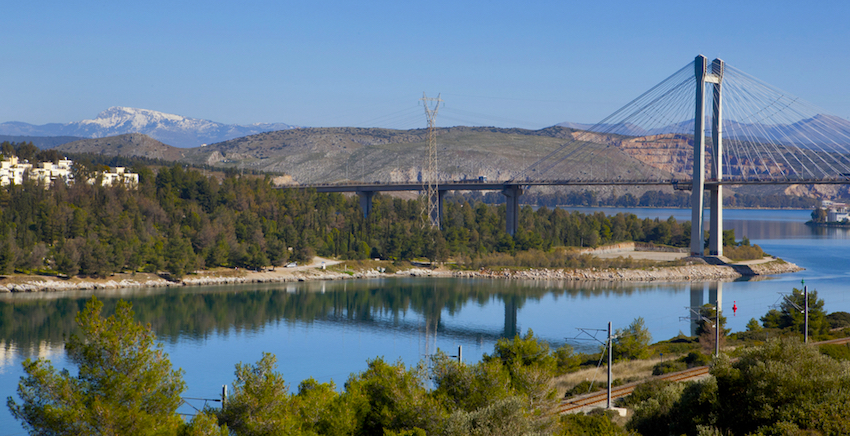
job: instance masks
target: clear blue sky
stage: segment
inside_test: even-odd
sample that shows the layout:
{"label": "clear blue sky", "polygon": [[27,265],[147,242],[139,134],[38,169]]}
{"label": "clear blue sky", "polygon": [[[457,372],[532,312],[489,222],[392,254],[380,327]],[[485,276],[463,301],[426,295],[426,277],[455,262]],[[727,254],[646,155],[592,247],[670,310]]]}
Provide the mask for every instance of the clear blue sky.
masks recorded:
{"label": "clear blue sky", "polygon": [[425,127],[427,121],[417,99],[441,93],[445,104],[438,115],[438,125],[489,125],[540,128],[566,121],[596,123],[700,55],[721,58],[733,66],[843,118],[850,118],[850,2],[843,0],[815,2],[789,1],[458,1],[278,1],[159,0],[133,1],[7,1],[0,9],[4,35],[0,44],[0,120],[39,124],[89,119],[110,106],[131,106],[228,123],[281,122],[305,126],[373,126],[395,128]]}

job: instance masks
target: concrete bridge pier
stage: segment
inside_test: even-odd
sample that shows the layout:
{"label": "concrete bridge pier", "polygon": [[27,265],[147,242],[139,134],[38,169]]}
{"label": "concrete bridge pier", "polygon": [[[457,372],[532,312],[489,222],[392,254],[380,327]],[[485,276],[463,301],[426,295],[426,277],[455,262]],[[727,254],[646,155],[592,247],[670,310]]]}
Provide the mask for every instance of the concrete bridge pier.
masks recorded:
{"label": "concrete bridge pier", "polygon": [[521,185],[507,185],[501,192],[506,198],[506,232],[512,236],[514,236],[518,230],[519,210],[519,199],[523,192]]}
{"label": "concrete bridge pier", "polygon": [[[691,242],[690,252],[692,256],[704,256],[704,204],[706,173],[705,162],[706,144],[705,135],[706,125],[705,121],[706,83],[712,84],[712,121],[711,178],[718,182],[722,180],[722,83],[724,64],[722,60],[717,59],[713,61],[709,71],[707,59],[700,54],[695,60],[695,75],[696,81],[694,138],[693,142],[694,152],[692,198]],[[722,188],[720,184],[709,186],[710,199],[709,254],[714,255],[722,255]]]}
{"label": "concrete bridge pier", "polygon": [[722,313],[722,296],[723,286],[722,282],[713,282],[709,284],[709,299],[708,303],[712,305],[716,305]]}
{"label": "concrete bridge pier", "polygon": [[710,214],[709,237],[709,255],[716,256],[723,256],[723,227],[722,222],[723,218],[722,203],[722,185],[716,185],[709,187],[710,200]]}
{"label": "concrete bridge pier", "polygon": [[509,296],[505,298],[505,317],[503,335],[504,338],[513,339],[517,334],[517,307],[518,305],[516,296]]}
{"label": "concrete bridge pier", "polygon": [[[724,70],[724,62],[716,58],[712,63],[713,91],[712,138],[711,163],[712,177],[719,182],[723,177],[723,165],[722,152],[723,148],[722,127],[722,81]],[[709,255],[723,256],[723,217],[722,206],[723,189],[722,185],[714,185],[709,188],[710,194],[710,222]]]}
{"label": "concrete bridge pier", "polygon": [[360,206],[363,213],[364,218],[368,218],[371,213],[372,209],[372,202],[375,192],[376,191],[356,191],[360,201]]}
{"label": "concrete bridge pier", "polygon": [[[704,285],[701,281],[700,283],[692,283],[690,290],[690,308],[697,308],[701,307],[705,304],[704,297]],[[690,329],[690,336],[696,336],[697,332],[698,325],[698,321],[695,317],[691,316]]]}

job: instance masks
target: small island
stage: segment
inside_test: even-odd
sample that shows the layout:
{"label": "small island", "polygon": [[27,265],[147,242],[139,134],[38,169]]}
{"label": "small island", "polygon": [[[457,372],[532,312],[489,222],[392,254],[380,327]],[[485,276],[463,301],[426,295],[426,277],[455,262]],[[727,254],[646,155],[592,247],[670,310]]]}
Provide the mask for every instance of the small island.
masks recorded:
{"label": "small island", "polygon": [[821,227],[829,227],[850,228],[850,207],[845,203],[834,202],[827,200],[823,200],[820,207],[814,209],[811,215],[813,219],[805,223],[807,225]]}

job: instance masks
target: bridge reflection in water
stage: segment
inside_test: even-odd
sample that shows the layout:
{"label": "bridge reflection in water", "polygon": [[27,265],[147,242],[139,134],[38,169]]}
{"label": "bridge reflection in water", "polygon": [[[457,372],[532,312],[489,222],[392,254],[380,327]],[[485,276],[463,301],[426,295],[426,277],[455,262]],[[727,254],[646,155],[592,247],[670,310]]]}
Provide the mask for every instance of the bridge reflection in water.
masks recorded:
{"label": "bridge reflection in water", "polygon": [[[722,300],[723,282],[715,282],[701,283],[695,282],[691,284],[690,293],[690,310],[698,310],[706,304],[721,308],[721,317],[723,304]],[[699,319],[691,313],[690,336],[696,336],[699,323]],[[708,301],[705,300],[706,290],[706,286],[708,289]]]}
{"label": "bridge reflection in water", "polygon": [[[311,325],[346,325],[367,330],[397,332],[420,339],[421,355],[434,354],[438,337],[443,342],[455,340],[459,343],[491,343],[501,338],[524,333],[518,322],[518,313],[528,302],[564,296],[571,298],[606,297],[656,291],[662,286],[691,300],[681,302],[695,307],[722,298],[722,284],[676,284],[604,282],[536,281],[515,281],[509,280],[404,278],[258,285],[170,289],[144,289],[129,291],[95,293],[105,304],[104,313],[111,313],[119,297],[132,302],[137,320],[151,325],[161,341],[174,344],[203,340],[211,335],[231,332],[259,332],[269,325],[279,323]],[[0,297],[0,339],[23,354],[31,353],[47,344],[60,346],[69,335],[75,333],[74,315],[84,307],[92,292],[10,295]],[[456,318],[460,311],[471,305],[482,311],[478,319]],[[565,325],[565,331],[555,341],[566,342],[575,325]],[[504,306],[502,323],[491,317],[502,311],[493,312],[494,305]],[[444,322],[444,315],[451,316],[452,322]],[[710,290],[705,300],[705,287]]]}

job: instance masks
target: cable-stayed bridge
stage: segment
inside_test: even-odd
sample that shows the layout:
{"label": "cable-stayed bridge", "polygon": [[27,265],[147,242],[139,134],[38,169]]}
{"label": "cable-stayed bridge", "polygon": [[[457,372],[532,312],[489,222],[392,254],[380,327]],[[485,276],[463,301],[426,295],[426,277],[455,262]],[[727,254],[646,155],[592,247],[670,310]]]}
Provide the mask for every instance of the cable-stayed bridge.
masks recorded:
{"label": "cable-stayed bridge", "polygon": [[507,197],[507,232],[516,233],[520,198],[524,190],[534,186],[623,186],[668,185],[692,191],[692,255],[702,255],[703,211],[705,191],[709,192],[710,220],[710,254],[722,255],[722,203],[723,185],[782,185],[847,184],[850,180],[850,122],[827,113],[795,96],[772,87],[717,59],[711,62],[701,55],[693,61],[595,125],[571,131],[560,146],[520,170],[512,169],[510,177],[503,180],[469,179],[457,180],[443,179],[396,183],[380,181],[301,185],[322,192],[357,192],[365,215],[369,214],[374,191],[428,191],[427,186],[435,183],[440,206],[444,192],[455,190],[499,190]]}

